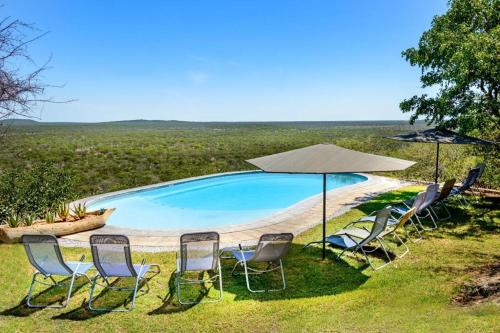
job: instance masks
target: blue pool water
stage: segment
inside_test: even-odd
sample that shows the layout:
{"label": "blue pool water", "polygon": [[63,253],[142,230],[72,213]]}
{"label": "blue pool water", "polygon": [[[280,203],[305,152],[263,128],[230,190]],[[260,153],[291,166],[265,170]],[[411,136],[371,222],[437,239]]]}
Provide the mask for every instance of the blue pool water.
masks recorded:
{"label": "blue pool water", "polygon": [[[202,229],[247,223],[283,210],[302,200],[322,192],[322,175],[308,174],[284,174],[256,172],[211,177],[197,180],[182,182],[172,185],[105,198],[92,203],[89,209],[110,208],[117,208],[106,224],[139,229]],[[327,176],[327,186],[328,190],[358,183],[366,180],[365,176],[354,174],[336,174]]]}

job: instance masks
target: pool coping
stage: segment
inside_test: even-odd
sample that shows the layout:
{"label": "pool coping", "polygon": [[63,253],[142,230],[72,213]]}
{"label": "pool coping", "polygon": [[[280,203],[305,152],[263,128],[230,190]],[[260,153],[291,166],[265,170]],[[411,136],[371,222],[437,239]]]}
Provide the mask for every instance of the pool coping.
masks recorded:
{"label": "pool coping", "polygon": [[[209,230],[218,232],[221,236],[221,243],[225,246],[234,246],[238,244],[255,243],[263,232],[272,232],[289,231],[296,235],[317,225],[322,223],[322,215],[317,213],[322,210],[322,192],[300,201],[284,210],[248,223],[213,228]],[[93,233],[117,233],[127,235],[131,240],[131,244],[140,251],[156,252],[177,249],[179,236],[183,233],[198,231],[207,231],[209,228],[157,229],[137,229],[107,225],[102,228],[86,232],[65,236],[61,239],[63,246],[88,246],[88,236]],[[345,186],[327,191],[327,211],[328,219],[344,213],[354,207],[376,195],[411,183],[396,179],[361,173],[356,173],[367,178],[366,180],[355,184]],[[157,188],[201,179],[236,174],[262,172],[254,170],[214,174],[171,181],[98,195],[78,200],[72,203],[91,202],[112,196],[125,194]]]}

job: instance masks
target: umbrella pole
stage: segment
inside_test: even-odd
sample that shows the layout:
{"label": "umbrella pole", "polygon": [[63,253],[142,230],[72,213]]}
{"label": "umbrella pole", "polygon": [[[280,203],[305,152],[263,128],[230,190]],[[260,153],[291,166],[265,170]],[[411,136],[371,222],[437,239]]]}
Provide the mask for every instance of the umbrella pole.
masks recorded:
{"label": "umbrella pole", "polygon": [[436,151],[435,172],[435,183],[438,183],[438,176],[439,158],[439,150],[440,146],[439,142],[437,142]]}
{"label": "umbrella pole", "polygon": [[326,174],[323,174],[323,231],[323,235],[322,254],[322,259],[324,260],[326,256],[326,244],[325,240],[326,236]]}

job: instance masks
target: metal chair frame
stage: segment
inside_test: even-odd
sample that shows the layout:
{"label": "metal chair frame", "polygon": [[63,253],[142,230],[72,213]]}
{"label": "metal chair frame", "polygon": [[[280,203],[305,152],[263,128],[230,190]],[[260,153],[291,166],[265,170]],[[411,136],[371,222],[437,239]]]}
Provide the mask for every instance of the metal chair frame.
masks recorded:
{"label": "metal chair frame", "polygon": [[[216,246],[215,253],[212,255],[216,256],[216,267],[212,271],[217,273],[206,279],[191,279],[183,277],[183,273],[188,270],[182,270],[182,262],[180,263],[181,267],[178,266],[176,270],[176,275],[177,297],[180,304],[185,305],[208,303],[216,303],[221,301],[223,297],[222,280],[222,274],[220,261],[219,242],[220,237],[218,233],[214,232],[204,232],[202,233],[195,233],[183,234],[181,237],[181,251],[182,253],[183,238],[190,237],[198,237],[201,241],[212,240],[216,241]],[[181,290],[183,285],[203,284],[208,283],[213,283],[218,279],[219,289],[219,294],[218,299],[201,301],[186,301],[182,299],[182,294]],[[178,259],[178,253],[176,253],[176,261],[178,264],[182,257]],[[204,272],[203,270],[198,272]]]}
{"label": "metal chair frame", "polygon": [[[31,308],[64,308],[69,304],[74,284],[76,278],[83,276],[90,282],[91,282],[90,278],[86,275],[86,271],[82,273],[78,271],[80,266],[84,261],[86,255],[82,255],[75,269],[73,270],[69,267],[63,259],[56,236],[50,235],[22,235],[22,243],[23,243],[30,262],[36,269],[32,279],[26,301],[26,305]],[[52,287],[57,286],[61,286],[64,284],[56,281],[53,276],[59,276],[58,274],[52,274],[44,270],[41,266],[37,264],[31,252],[29,245],[37,242],[30,242],[30,238],[36,239],[37,238],[44,238],[54,245],[54,249],[59,263],[69,274],[60,276],[71,276],[67,293],[61,305],[48,305],[34,304],[31,302],[33,297],[33,291],[35,284],[39,284]],[[44,281],[37,280],[38,275],[43,275]],[[45,282],[46,279],[50,279],[52,283]]]}
{"label": "metal chair frame", "polygon": [[[293,234],[289,233],[283,233],[279,234],[263,234],[260,238],[255,250],[244,251],[240,243],[238,252],[240,253],[242,259],[236,262],[231,272],[232,276],[245,275],[246,285],[248,290],[253,293],[270,292],[281,291],[286,289],[286,281],[283,266],[282,257],[286,254],[293,239]],[[256,290],[251,287],[249,276],[252,275],[259,275],[272,272],[278,270],[280,270],[282,285],[281,289],[266,289]],[[267,241],[270,242],[283,242],[284,249],[280,255],[275,258],[271,258],[272,260],[263,261],[259,259],[261,248],[262,250],[262,243]],[[267,267],[264,269],[258,269],[249,267],[248,262],[267,262]],[[246,259],[245,252],[253,252],[253,254],[250,258]],[[237,272],[236,268],[243,266],[243,272]]]}
{"label": "metal chair frame", "polygon": [[[146,274],[151,273],[155,276],[161,272],[159,265],[155,264],[145,264],[145,259],[142,259],[138,273],[131,262],[130,243],[127,237],[123,235],[90,235],[90,244],[92,249],[93,259],[98,272],[92,280],[92,284],[88,304],[89,310],[97,312],[103,311],[106,312],[130,312],[135,308],[138,291],[144,294],[148,293],[150,289]],[[115,243],[124,245],[124,249],[127,260],[126,264],[130,272],[130,276],[119,276],[119,277],[108,275],[101,269],[98,252],[97,248],[99,244],[93,242],[93,238],[97,237],[107,237],[110,239],[119,238],[125,243]],[[117,291],[132,291],[132,296],[130,308],[119,309],[103,307],[94,307],[93,305],[95,288],[98,285],[106,289]],[[115,281],[123,277],[135,278],[134,286],[130,288],[124,287],[114,287],[112,282],[108,279],[114,277],[118,278]],[[146,290],[142,291],[141,281],[146,286]],[[105,284],[101,284],[97,283],[98,279],[102,279]],[[153,267],[156,269],[150,272],[149,267]],[[148,269],[147,272],[143,270]]]}

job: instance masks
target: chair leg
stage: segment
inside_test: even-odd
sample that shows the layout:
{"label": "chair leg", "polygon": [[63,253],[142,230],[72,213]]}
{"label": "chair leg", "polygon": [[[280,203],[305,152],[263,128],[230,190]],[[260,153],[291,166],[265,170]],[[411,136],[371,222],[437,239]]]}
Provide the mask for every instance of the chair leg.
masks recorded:
{"label": "chair leg", "polygon": [[422,223],[418,215],[416,214],[414,215],[418,223],[423,231],[430,230],[426,228],[425,228]]}
{"label": "chair leg", "polygon": [[[27,299],[26,300],[26,305],[31,308],[64,308],[68,305],[70,300],[73,287],[76,276],[76,274],[71,275],[71,279],[66,296],[61,305],[40,305],[32,304],[31,302],[33,295],[33,289],[36,282],[47,285],[47,283],[40,282],[35,278],[42,273],[36,272],[33,276],[30,286]],[[52,286],[59,286],[60,284],[55,281],[52,276],[48,276],[53,282]]]}
{"label": "chair leg", "polygon": [[[420,216],[420,217],[416,214],[414,215],[419,223],[419,224],[424,231],[429,231],[433,230],[437,228],[437,226],[434,220],[434,218],[432,214],[429,209],[426,209],[427,215],[423,216]],[[430,217],[435,227],[430,228],[424,227],[424,226],[421,221],[420,218],[427,218],[425,217]]]}
{"label": "chair leg", "polygon": [[218,271],[219,277],[218,275],[219,285],[219,297],[218,301],[222,300],[223,296],[222,279],[222,272],[220,260],[220,256],[218,259]]}
{"label": "chair leg", "polygon": [[285,290],[286,288],[286,283],[284,271],[282,261],[280,258],[279,262],[280,261],[281,276],[282,276],[283,287],[282,290]]}
{"label": "chair leg", "polygon": [[303,249],[307,248],[312,245],[315,244],[323,243],[323,241],[314,241],[310,242],[307,244],[303,246]]}
{"label": "chair leg", "polygon": [[[247,288],[250,292],[258,293],[262,292],[266,292],[281,291],[286,289],[286,283],[284,271],[282,261],[283,260],[279,259],[279,266],[282,282],[283,288],[279,289],[255,290],[251,288],[249,276],[250,275],[246,260],[242,260],[241,262],[236,263],[235,268],[234,266],[232,274],[235,275],[234,272],[238,264],[243,265],[245,278],[246,282]],[[263,274],[271,272],[277,269],[278,268],[273,268],[275,269],[267,269],[263,271],[261,271],[257,274]]]}
{"label": "chair leg", "polygon": [[222,272],[219,258],[218,267],[218,273],[215,277],[218,279],[219,287],[219,296],[216,300],[204,301],[194,302],[186,301],[182,300],[181,289],[184,284],[204,283],[209,281],[213,283],[214,279],[215,278],[211,278],[207,280],[199,280],[191,281],[187,283],[182,283],[181,281],[182,277],[182,273],[178,272],[177,271],[176,275],[177,297],[180,304],[185,305],[189,305],[207,303],[213,303],[221,301],[223,297],[222,282]]}
{"label": "chair leg", "polygon": [[392,261],[386,250],[384,245],[383,244],[380,240],[381,239],[377,239],[377,240],[381,246],[388,260],[388,262],[377,267],[374,266],[368,255],[365,250],[361,247],[359,248],[363,254],[366,260],[370,266],[374,271],[376,271],[392,263]]}
{"label": "chair leg", "polygon": [[410,218],[409,221],[411,225],[412,225],[416,232],[417,232],[418,236],[415,240],[410,236],[410,234],[406,228],[405,226],[404,228],[406,234],[412,243],[416,243],[422,240],[423,238],[423,237],[419,229],[415,223],[414,224],[413,218]]}
{"label": "chair leg", "polygon": [[[128,310],[130,311],[134,309],[135,307],[135,302],[137,294],[138,289],[139,287],[139,283],[141,279],[139,276],[137,276],[133,292],[132,300],[132,304],[130,309]],[[149,287],[148,288],[149,290]]]}
{"label": "chair leg", "polygon": [[89,310],[97,312],[101,311],[106,312],[129,312],[134,309],[135,305],[135,301],[141,278],[137,277],[133,288],[112,288],[106,278],[103,278],[106,283],[105,289],[117,290],[122,291],[133,291],[132,304],[130,308],[119,309],[113,308],[97,308],[92,305],[94,300],[94,296],[95,288],[97,284],[97,280],[102,277],[98,273],[93,279],[89,298],[88,307]]}
{"label": "chair leg", "polygon": [[242,262],[244,267],[245,279],[246,279],[247,289],[251,292],[264,292],[264,290],[255,290],[255,291],[251,289],[249,279],[248,269],[245,258]]}
{"label": "chair leg", "polygon": [[432,206],[429,206],[427,209],[427,210],[432,221],[434,225],[434,228],[432,229],[437,229],[438,227],[438,226],[435,219],[434,218],[433,213],[436,217],[436,219],[439,219],[439,217],[437,217],[437,215],[433,209]]}
{"label": "chair leg", "polygon": [[448,217],[443,218],[446,220],[451,218],[452,216],[452,215],[446,204],[443,201],[442,206],[444,208],[448,215],[446,216]]}
{"label": "chair leg", "polygon": [[[451,214],[446,205],[444,201],[440,201],[434,208],[433,206],[433,210],[438,220],[447,220],[451,218]],[[441,217],[437,214],[437,210],[442,209],[440,208],[444,209],[447,214],[446,216],[442,217]],[[434,209],[435,207],[435,211]]]}
{"label": "chair leg", "polygon": [[405,248],[405,251],[401,254],[396,256],[399,258],[403,258],[409,251],[409,248],[405,242],[401,239],[401,237],[394,232],[393,235],[393,237],[397,239]]}
{"label": "chair leg", "polygon": [[99,277],[99,276],[97,273],[92,280],[92,283],[89,297],[88,306],[89,310],[94,311],[98,310],[92,307],[93,297],[94,292],[96,284],[97,284],[97,280]]}

